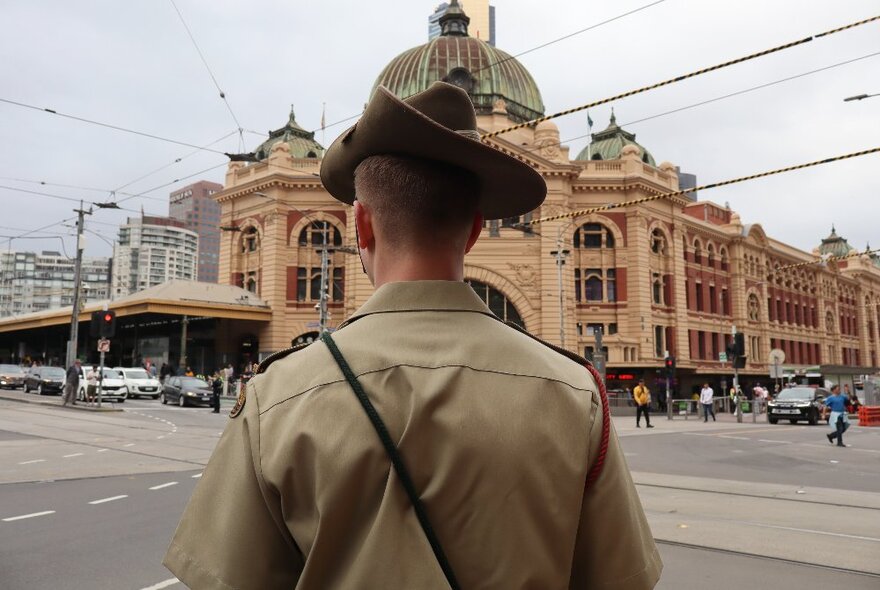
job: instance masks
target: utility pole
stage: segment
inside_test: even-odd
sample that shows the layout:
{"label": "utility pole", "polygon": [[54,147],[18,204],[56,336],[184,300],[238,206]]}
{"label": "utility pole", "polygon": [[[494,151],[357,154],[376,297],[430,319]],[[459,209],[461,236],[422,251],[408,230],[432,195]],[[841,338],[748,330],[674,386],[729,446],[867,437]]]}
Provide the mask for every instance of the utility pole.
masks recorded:
{"label": "utility pole", "polygon": [[595,340],[595,350],[592,361],[594,366],[601,377],[603,384],[606,380],[606,360],[603,348],[603,342],[602,338],[603,334],[603,327],[600,326],[593,329],[593,333]]}
{"label": "utility pole", "polygon": [[562,249],[561,228],[557,238],[557,249],[549,253],[556,258],[558,285],[559,312],[560,346],[565,349],[564,301],[563,278],[562,269],[570,250]]}
{"label": "utility pole", "polygon": [[[734,393],[735,411],[738,423],[742,423],[743,419],[742,412],[742,404],[738,393],[740,392],[738,378],[738,364],[736,360],[736,356],[734,356],[732,364],[734,369],[733,385]],[[735,324],[732,328],[732,333],[735,343],[737,331]]]}
{"label": "utility pole", "polygon": [[323,334],[327,330],[327,326],[329,318],[328,307],[328,283],[329,259],[328,236],[328,224],[325,220],[323,223],[323,235],[321,253],[320,292],[320,297],[318,305],[319,315],[319,333]]}
{"label": "utility pole", "polygon": [[68,346],[66,367],[70,367],[76,358],[78,349],[78,335],[80,304],[80,287],[81,279],[82,259],[84,247],[84,215],[92,215],[92,209],[84,210],[82,201],[81,200],[79,209],[73,210],[78,214],[77,227],[77,237],[74,282],[73,305],[71,317],[70,334]]}

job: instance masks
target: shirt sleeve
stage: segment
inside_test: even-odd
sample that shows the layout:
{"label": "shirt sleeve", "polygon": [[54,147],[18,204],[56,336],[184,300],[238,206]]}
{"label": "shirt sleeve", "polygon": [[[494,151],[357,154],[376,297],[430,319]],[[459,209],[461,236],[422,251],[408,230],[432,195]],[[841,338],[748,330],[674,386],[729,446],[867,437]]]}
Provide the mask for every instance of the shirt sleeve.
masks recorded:
{"label": "shirt sleeve", "polygon": [[[648,590],[654,588],[662,570],[662,563],[613,426],[609,423],[610,433],[607,453],[601,475],[584,494],[569,589],[573,590],[592,589]],[[590,449],[589,466],[594,463],[600,447],[602,426],[601,409],[594,406],[596,417],[590,430]]]}
{"label": "shirt sleeve", "polygon": [[239,416],[230,420],[186,508],[162,563],[182,582],[194,590],[213,589],[268,590],[294,588],[303,568],[302,554],[284,525],[277,494],[263,482],[260,464],[259,408],[253,386],[249,384],[244,408]]}

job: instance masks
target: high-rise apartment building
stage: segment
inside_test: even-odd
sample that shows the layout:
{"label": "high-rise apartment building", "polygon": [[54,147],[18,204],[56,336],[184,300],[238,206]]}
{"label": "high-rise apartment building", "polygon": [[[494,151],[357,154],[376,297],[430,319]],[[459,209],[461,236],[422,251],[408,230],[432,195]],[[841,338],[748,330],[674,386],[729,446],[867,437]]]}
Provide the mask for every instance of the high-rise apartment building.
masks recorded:
{"label": "high-rise apartment building", "polygon": [[[73,305],[75,260],[55,251],[31,252],[13,252],[0,252],[0,317],[47,310]],[[83,258],[82,264],[81,299],[84,303],[108,299],[110,295],[110,258]]]}
{"label": "high-rise apartment building", "polygon": [[211,196],[222,189],[222,184],[206,181],[199,181],[170,194],[169,216],[184,223],[184,227],[198,234],[199,238],[198,264],[197,281],[218,283],[220,233],[219,227],[220,215],[220,207]]}
{"label": "high-rise apartment building", "polygon": [[198,258],[199,238],[196,232],[186,229],[182,221],[165,217],[143,216],[139,218],[129,218],[125,224],[120,226],[118,240],[114,247],[112,282],[112,294],[117,298],[175,279],[196,280],[198,271]]}
{"label": "high-rise apartment building", "polygon": [[[495,7],[489,5],[488,0],[466,0],[459,3],[469,18],[468,31],[469,35],[483,40],[495,47]],[[442,1],[436,8],[433,14],[428,17],[428,26],[429,40],[440,36],[441,30],[439,20],[445,13],[450,4]]]}

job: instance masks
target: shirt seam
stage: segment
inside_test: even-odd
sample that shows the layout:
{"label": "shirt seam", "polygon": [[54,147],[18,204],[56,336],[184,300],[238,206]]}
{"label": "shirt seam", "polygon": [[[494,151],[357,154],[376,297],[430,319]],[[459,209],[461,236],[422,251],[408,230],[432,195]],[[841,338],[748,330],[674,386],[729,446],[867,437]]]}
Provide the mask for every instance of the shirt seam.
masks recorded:
{"label": "shirt seam", "polygon": [[208,569],[202,566],[202,564],[186,551],[180,545],[174,541],[171,541],[171,546],[180,557],[190,563],[201,575],[210,579],[230,590],[238,590],[239,587],[230,585],[223,580],[217,577]]}
{"label": "shirt seam", "polygon": [[[420,365],[409,363],[398,363],[355,374],[359,378],[363,376],[378,373],[397,368],[408,367],[423,369],[458,368],[468,369],[479,373],[483,373],[535,379],[563,384],[577,391],[593,394],[597,393],[592,389],[579,387],[563,380],[546,376],[487,369],[481,369],[462,364],[453,363],[438,365]],[[276,407],[300,396],[320,388],[344,382],[346,380],[341,378],[315,385],[272,404],[264,410],[260,410],[258,405],[258,415],[261,417]]]}

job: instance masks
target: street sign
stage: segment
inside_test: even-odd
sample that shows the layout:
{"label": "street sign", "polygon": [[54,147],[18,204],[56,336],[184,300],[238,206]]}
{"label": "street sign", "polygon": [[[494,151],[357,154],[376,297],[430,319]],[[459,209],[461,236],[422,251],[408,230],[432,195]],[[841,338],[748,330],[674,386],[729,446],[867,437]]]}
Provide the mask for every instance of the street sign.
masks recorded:
{"label": "street sign", "polygon": [[97,351],[103,353],[109,352],[110,348],[110,339],[103,338],[98,341]]}
{"label": "street sign", "polygon": [[726,352],[719,352],[719,361],[723,363],[723,362],[727,362],[728,359],[727,354]]}
{"label": "street sign", "polygon": [[783,366],[779,364],[770,365],[769,376],[772,379],[780,379],[784,378],[783,370]]}

